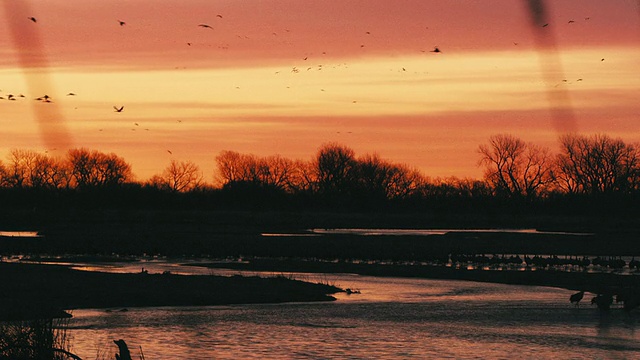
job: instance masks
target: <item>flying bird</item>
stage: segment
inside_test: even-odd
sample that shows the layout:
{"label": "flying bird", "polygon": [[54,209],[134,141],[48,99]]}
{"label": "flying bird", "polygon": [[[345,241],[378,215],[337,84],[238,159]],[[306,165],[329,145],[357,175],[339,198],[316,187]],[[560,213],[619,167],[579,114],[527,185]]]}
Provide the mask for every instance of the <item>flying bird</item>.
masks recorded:
{"label": "flying bird", "polygon": [[568,23],[569,24],[575,23],[575,21],[573,20],[569,20]]}
{"label": "flying bird", "polygon": [[122,26],[126,25],[126,22],[119,20],[117,20],[120,26]]}
{"label": "flying bird", "polygon": [[70,92],[66,95],[69,96],[76,96],[76,94],[72,92]]}
{"label": "flying bird", "polygon": [[215,15],[219,18],[223,18],[224,17],[220,14]]}
{"label": "flying bird", "polygon": [[172,151],[168,150],[166,151],[170,154],[172,154]]}
{"label": "flying bird", "polygon": [[212,29],[213,31],[213,29],[210,25],[206,24],[199,24],[198,26],[200,27]]}
{"label": "flying bird", "polygon": [[115,106],[112,107],[114,108],[116,112],[122,112],[124,107],[124,106],[119,107],[119,108]]}
{"label": "flying bird", "polygon": [[28,17],[28,19],[35,23],[37,22],[37,19],[34,17]]}
{"label": "flying bird", "polygon": [[437,46],[433,48],[435,49],[431,51],[429,52],[440,53],[441,53],[441,51]]}

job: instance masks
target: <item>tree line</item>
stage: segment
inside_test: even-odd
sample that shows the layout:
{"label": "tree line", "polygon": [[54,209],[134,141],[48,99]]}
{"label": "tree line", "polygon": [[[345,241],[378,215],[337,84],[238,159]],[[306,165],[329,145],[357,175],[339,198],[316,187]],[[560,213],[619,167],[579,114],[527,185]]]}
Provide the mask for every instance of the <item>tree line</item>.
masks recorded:
{"label": "tree line", "polygon": [[640,188],[640,147],[603,134],[591,135],[566,134],[559,138],[560,151],[556,153],[547,148],[507,134],[496,134],[478,147],[478,163],[485,171],[482,179],[456,178],[431,178],[411,166],[388,161],[376,154],[356,155],[353,149],[337,143],[324,144],[310,160],[292,160],[279,155],[261,156],[226,150],[215,156],[215,183],[205,183],[202,170],[194,162],[173,160],[163,171],[144,181],[136,180],[129,164],[119,155],[83,148],[71,149],[61,158],[30,150],[18,149],[11,150],[5,161],[0,161],[0,191],[33,190],[77,192],[100,191],[112,192],[121,189],[140,189],[161,193],[194,195],[217,193],[228,202],[277,203],[297,202],[306,206],[337,206],[364,207],[400,204],[404,206],[436,202],[446,199],[454,203],[463,199],[466,204],[500,202],[532,203],[570,197],[602,198],[635,196]]}

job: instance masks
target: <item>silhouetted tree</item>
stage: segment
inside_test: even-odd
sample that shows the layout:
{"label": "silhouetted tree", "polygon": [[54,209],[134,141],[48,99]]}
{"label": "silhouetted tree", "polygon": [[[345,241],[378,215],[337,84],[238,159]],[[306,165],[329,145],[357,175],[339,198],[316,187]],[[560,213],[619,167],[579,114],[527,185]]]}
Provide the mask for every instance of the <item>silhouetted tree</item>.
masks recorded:
{"label": "silhouetted tree", "polygon": [[199,167],[194,163],[190,161],[181,161],[171,160],[170,164],[165,169],[161,175],[157,175],[151,178],[150,182],[152,186],[161,189],[166,189],[175,192],[188,192],[200,188],[204,182],[204,177]]}
{"label": "silhouetted tree", "polygon": [[90,151],[84,148],[69,150],[67,155],[70,166],[70,174],[75,186],[79,188],[100,187],[108,187],[120,185],[133,179],[131,167],[124,159],[112,153],[108,154],[97,151]]}
{"label": "silhouetted tree", "polygon": [[70,181],[70,177],[69,166],[67,162],[60,158],[56,158],[41,154],[38,154],[33,165],[32,177],[31,182],[33,187],[56,189],[65,188],[69,187]]}
{"label": "silhouetted tree", "polygon": [[295,163],[291,160],[278,155],[264,157],[260,157],[250,154],[242,154],[232,151],[222,151],[216,158],[218,172],[217,177],[219,182],[224,186],[234,183],[239,183],[252,184],[255,186],[290,191],[297,186],[293,183],[293,178],[295,171]]}
{"label": "silhouetted tree", "polygon": [[510,135],[501,134],[491,136],[488,145],[480,145],[479,150],[481,158],[479,163],[485,166],[485,179],[495,190],[497,195],[503,194],[509,197],[522,197],[530,199],[538,195],[544,187],[552,182],[553,161],[549,150],[532,143],[526,143],[520,139]]}
{"label": "silhouetted tree", "polygon": [[335,195],[348,193],[354,182],[353,175],[353,171],[356,164],[355,154],[353,150],[345,146],[333,143],[322,146],[319,150],[315,162],[318,190],[322,194],[330,194]]}
{"label": "silhouetted tree", "polygon": [[1,159],[0,162],[0,187],[6,187],[8,184],[8,176],[7,169]]}
{"label": "silhouetted tree", "polygon": [[298,193],[305,192],[310,193],[317,192],[317,174],[315,164],[310,161],[295,160],[292,165],[292,170],[290,174],[288,188],[294,193]]}
{"label": "silhouetted tree", "polygon": [[11,187],[17,188],[30,187],[34,165],[37,154],[34,150],[12,149],[9,154],[8,163],[6,170],[6,182]]}
{"label": "silhouetted tree", "polygon": [[262,183],[279,189],[290,190],[291,186],[294,169],[294,162],[291,160],[278,155],[275,155],[260,159],[259,158],[260,180]]}
{"label": "silhouetted tree", "polygon": [[591,194],[617,192],[629,192],[638,188],[640,173],[640,154],[637,146],[625,144],[621,139],[613,139],[606,135],[583,136],[583,135],[570,134],[560,137],[561,152],[557,158],[558,169],[556,174],[557,182],[562,189],[568,192],[583,193]]}
{"label": "silhouetted tree", "polygon": [[217,170],[218,168],[217,177],[218,181],[222,186],[235,182],[258,182],[259,166],[257,159],[254,155],[241,154],[236,151],[222,151],[216,158]]}
{"label": "silhouetted tree", "polygon": [[423,184],[424,179],[417,170],[411,170],[407,166],[394,164],[381,159],[377,154],[372,155],[365,155],[357,160],[354,167],[355,172],[353,176],[357,184],[358,189],[366,195],[369,196],[386,200],[391,199],[404,198],[414,193]]}

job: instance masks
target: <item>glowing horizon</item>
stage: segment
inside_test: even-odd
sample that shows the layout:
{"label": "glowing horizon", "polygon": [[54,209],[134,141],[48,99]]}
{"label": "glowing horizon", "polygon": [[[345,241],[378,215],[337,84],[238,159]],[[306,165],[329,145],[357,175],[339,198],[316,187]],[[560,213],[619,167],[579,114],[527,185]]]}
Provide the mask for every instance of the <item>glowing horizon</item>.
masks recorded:
{"label": "glowing horizon", "polygon": [[[215,167],[214,158],[222,150],[309,160],[323,143],[337,142],[353,148],[357,155],[376,153],[389,160],[415,167],[429,177],[480,177],[483,171],[477,167],[477,147],[495,133],[508,133],[555,149],[559,131],[552,118],[549,97],[558,92],[566,95],[580,133],[603,133],[632,142],[640,142],[639,106],[640,76],[636,68],[640,56],[637,5],[629,1],[603,5],[597,1],[586,1],[577,8],[569,1],[553,2],[550,29],[558,38],[557,56],[565,72],[555,74],[543,73],[540,63],[543,50],[537,49],[522,3],[502,0],[483,6],[473,2],[408,1],[397,7],[386,1],[333,2],[334,8],[324,2],[271,1],[240,4],[194,1],[177,8],[167,1],[112,5],[91,1],[75,7],[58,0],[45,4],[31,4],[38,22],[18,21],[20,27],[39,27],[46,52],[50,84],[28,84],[29,76],[36,80],[39,68],[31,68],[28,56],[17,65],[17,50],[5,34],[0,34],[0,96],[24,94],[18,101],[0,100],[0,125],[4,129],[0,145],[0,155],[14,148],[25,148],[63,155],[64,150],[47,146],[39,132],[35,112],[47,112],[51,104],[32,100],[46,93],[52,98],[70,135],[71,147],[83,147],[115,153],[127,160],[140,180],[161,172],[171,159],[195,161],[210,180]],[[10,16],[11,6],[6,4],[0,17]],[[124,106],[123,112],[115,112],[112,106]],[[437,45],[442,53],[429,52]],[[213,29],[196,26],[210,23]]]}

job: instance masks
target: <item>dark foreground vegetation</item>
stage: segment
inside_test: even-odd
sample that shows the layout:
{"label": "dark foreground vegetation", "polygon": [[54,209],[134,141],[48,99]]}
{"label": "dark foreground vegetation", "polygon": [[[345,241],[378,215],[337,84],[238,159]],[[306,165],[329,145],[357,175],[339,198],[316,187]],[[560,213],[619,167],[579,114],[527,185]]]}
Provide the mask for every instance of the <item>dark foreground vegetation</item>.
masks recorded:
{"label": "dark foreground vegetation", "polygon": [[58,359],[80,359],[70,352],[71,343],[66,331],[70,314],[63,310],[86,308],[117,308],[113,311],[126,311],[130,307],[155,306],[191,306],[286,302],[297,301],[327,301],[336,299],[330,295],[343,290],[327,284],[314,284],[283,277],[262,278],[256,277],[183,276],[168,274],[151,274],[144,272],[137,274],[122,274],[76,271],[63,266],[7,263],[0,262],[0,275],[3,287],[0,299],[0,359],[22,360],[33,359],[51,360]]}

